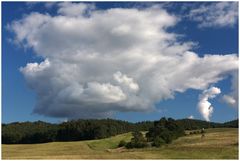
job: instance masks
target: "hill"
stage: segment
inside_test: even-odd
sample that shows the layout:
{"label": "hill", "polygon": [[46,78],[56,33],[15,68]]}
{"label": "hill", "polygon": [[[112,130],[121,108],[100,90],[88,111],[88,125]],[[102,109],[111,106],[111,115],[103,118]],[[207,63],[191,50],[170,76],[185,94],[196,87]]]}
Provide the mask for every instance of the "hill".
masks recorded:
{"label": "hill", "polygon": [[29,144],[7,145],[2,145],[2,155],[3,159],[238,159],[238,128],[216,128],[212,129],[207,129],[205,137],[202,139],[200,134],[190,135],[185,136],[173,141],[174,142],[170,144],[159,148],[153,148],[133,149],[129,150],[122,148],[116,148],[120,140],[124,140],[128,141],[132,138],[131,133],[127,133],[104,139],[85,141],[63,142],[55,142],[39,144]]}
{"label": "hill", "polygon": [[239,124],[239,120],[237,120],[239,119],[235,120],[223,123],[223,127],[229,127],[238,128]]}
{"label": "hill", "polygon": [[[106,138],[112,136],[129,132],[136,130],[141,131],[147,131],[154,126],[154,122],[158,121],[146,121],[135,123],[125,121],[110,119],[102,119],[100,120],[96,119],[92,119],[88,120],[73,120],[59,124],[53,124],[40,121],[34,122],[16,122],[8,124],[2,124],[2,144],[20,144],[39,143],[43,143],[57,141],[71,141],[90,140]],[[230,127],[238,127],[238,120],[236,120],[224,123],[220,123],[208,122],[200,120],[186,119],[180,119],[175,122],[180,125],[185,130],[192,130],[204,128]]]}

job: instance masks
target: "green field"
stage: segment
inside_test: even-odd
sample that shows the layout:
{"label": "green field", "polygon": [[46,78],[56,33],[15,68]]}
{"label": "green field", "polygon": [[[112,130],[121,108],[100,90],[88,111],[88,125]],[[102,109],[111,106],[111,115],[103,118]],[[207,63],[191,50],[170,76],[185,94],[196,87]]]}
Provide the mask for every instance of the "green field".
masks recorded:
{"label": "green field", "polygon": [[190,135],[182,137],[174,141],[172,144],[164,146],[160,148],[155,148],[133,149],[128,150],[123,148],[116,148],[120,140],[124,140],[129,141],[131,138],[131,133],[124,134],[105,139],[97,140],[86,141],[66,142],[56,142],[40,144],[30,144],[6,145],[2,145],[2,159],[238,159],[238,129],[230,128],[223,128],[219,129],[208,129],[206,133],[205,138],[201,139],[201,134]]}

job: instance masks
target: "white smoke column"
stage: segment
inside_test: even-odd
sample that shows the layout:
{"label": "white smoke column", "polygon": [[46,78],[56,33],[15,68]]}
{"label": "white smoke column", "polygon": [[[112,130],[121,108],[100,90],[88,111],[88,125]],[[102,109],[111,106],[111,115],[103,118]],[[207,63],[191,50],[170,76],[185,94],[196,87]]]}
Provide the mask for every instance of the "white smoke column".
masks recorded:
{"label": "white smoke column", "polygon": [[213,112],[213,106],[211,106],[211,103],[207,100],[209,99],[213,99],[211,98],[217,97],[215,96],[221,93],[221,90],[219,88],[215,87],[212,87],[208,89],[203,91],[202,95],[200,95],[199,100],[198,107],[199,111],[203,117],[206,121],[210,121],[210,118]]}
{"label": "white smoke column", "polygon": [[191,115],[187,118],[190,119],[194,119],[194,117],[195,116]]}

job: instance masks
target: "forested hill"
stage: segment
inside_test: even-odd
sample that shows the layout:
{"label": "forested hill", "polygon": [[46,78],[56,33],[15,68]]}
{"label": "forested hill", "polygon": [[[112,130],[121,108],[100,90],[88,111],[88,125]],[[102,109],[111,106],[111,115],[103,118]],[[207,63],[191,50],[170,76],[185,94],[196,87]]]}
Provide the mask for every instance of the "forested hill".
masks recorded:
{"label": "forested hill", "polygon": [[[154,126],[154,121],[146,121],[135,123],[125,121],[110,119],[100,119],[102,120],[95,119],[83,120],[74,120],[57,124],[53,124],[40,121],[34,122],[17,122],[6,124],[2,124],[2,144],[35,143],[40,143],[56,141],[67,141],[88,140],[105,138],[119,134],[134,131],[147,131]],[[238,120],[234,120],[229,122],[223,123],[206,122],[206,121],[190,119],[181,119],[179,120],[175,120],[177,124],[181,126],[183,129],[188,130],[198,129],[205,128],[228,127],[238,127]]]}
{"label": "forested hill", "polygon": [[230,122],[226,122],[222,125],[225,127],[234,127],[232,128],[238,127],[239,120],[237,119],[238,120],[228,121]]}

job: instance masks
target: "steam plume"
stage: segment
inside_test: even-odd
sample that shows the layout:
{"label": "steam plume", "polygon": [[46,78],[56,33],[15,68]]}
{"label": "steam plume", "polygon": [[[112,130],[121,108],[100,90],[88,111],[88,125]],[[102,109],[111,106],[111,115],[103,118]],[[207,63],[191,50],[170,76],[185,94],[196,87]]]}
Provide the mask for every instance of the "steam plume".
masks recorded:
{"label": "steam plume", "polygon": [[210,121],[210,118],[213,112],[213,106],[211,106],[211,103],[207,100],[209,99],[213,99],[211,98],[217,97],[215,96],[221,93],[221,90],[219,88],[215,87],[212,87],[208,89],[203,91],[202,95],[200,95],[199,100],[198,107],[199,111],[204,119],[207,121]]}

